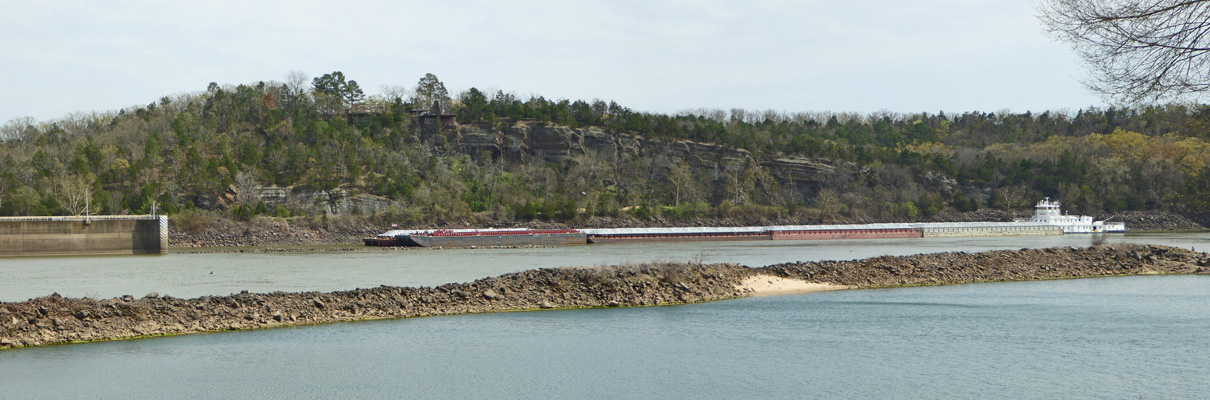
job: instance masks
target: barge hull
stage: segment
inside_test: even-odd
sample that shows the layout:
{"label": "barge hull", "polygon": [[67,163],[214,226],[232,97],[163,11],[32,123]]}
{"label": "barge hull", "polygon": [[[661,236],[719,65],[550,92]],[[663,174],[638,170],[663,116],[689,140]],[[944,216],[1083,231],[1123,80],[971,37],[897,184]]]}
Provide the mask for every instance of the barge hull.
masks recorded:
{"label": "barge hull", "polygon": [[415,242],[407,235],[398,235],[396,236],[380,236],[373,238],[366,238],[362,240],[366,246],[383,247],[416,247],[421,246]]}
{"label": "barge hull", "polygon": [[869,239],[892,238],[918,238],[923,237],[922,231],[918,229],[857,229],[845,230],[842,229],[838,230],[815,230],[793,231],[772,231],[772,240],[815,240],[838,239]]}
{"label": "barge hull", "polygon": [[461,247],[484,246],[512,246],[581,245],[587,243],[586,234],[579,232],[574,233],[551,233],[529,234],[507,234],[493,235],[489,234],[456,236],[422,235],[411,235],[409,239],[421,247]]}
{"label": "barge hull", "polygon": [[587,239],[588,243],[616,243],[639,242],[662,241],[740,241],[763,240],[772,240],[772,236],[768,233],[764,233],[750,234],[746,233],[730,234],[721,234],[713,233],[711,234],[633,234],[611,235],[589,235]]}

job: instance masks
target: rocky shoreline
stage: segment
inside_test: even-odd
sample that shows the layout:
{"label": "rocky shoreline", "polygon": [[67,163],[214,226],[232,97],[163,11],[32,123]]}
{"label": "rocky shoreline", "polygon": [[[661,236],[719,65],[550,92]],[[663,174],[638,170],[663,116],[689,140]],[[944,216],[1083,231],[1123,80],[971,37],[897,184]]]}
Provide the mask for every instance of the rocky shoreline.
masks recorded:
{"label": "rocky shoreline", "polygon": [[183,299],[153,294],[140,298],[125,296],[111,299],[67,298],[55,294],[22,302],[0,303],[0,349],[217,331],[280,327],[348,321],[544,309],[644,306],[693,303],[755,295],[743,282],[754,277],[781,278],[858,288],[867,288],[1147,274],[1210,274],[1210,254],[1162,246],[1121,245],[1086,248],[1058,248],[972,253],[957,252],[898,257],[880,257],[863,260],[788,263],[755,268],[731,264],[664,263],[586,268],[553,268],[524,271],[470,282],[418,288],[384,287],[325,293],[251,293]]}

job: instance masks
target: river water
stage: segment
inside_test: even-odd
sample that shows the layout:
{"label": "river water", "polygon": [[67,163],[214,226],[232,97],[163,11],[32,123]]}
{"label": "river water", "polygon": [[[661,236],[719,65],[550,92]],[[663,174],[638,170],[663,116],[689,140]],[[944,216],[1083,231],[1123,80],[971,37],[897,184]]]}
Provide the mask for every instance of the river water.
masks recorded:
{"label": "river water", "polygon": [[367,322],[49,347],[0,352],[0,399],[132,398],[435,398],[717,399],[884,398],[1110,398],[1114,399],[1201,398],[1210,392],[1210,352],[1205,344],[1210,320],[1210,276],[1151,276],[834,292],[743,299],[685,306],[508,313]]}
{"label": "river water", "polygon": [[[0,351],[0,398],[451,398],[1133,398],[1198,398],[1210,392],[1210,347],[1205,346],[1210,318],[1210,276],[1147,276],[831,292],[742,299],[684,306],[507,313],[365,322]],[[379,284],[434,285],[542,266],[607,264],[653,260],[697,259],[760,265],[781,261],[862,258],[879,255],[1088,244],[1088,236],[1053,238],[935,239],[804,242],[751,242],[592,246],[552,249],[415,251],[299,254],[225,254],[0,260],[5,298],[12,289],[36,294],[58,285],[60,293],[156,290],[179,297],[243,290],[327,290]],[[1210,250],[1205,234],[1111,236],[1111,242],[1153,243]],[[204,279],[249,269],[262,271],[235,278]],[[41,264],[67,274],[29,273]],[[128,277],[136,282],[116,289],[105,288]],[[168,270],[142,278],[157,266]]]}
{"label": "river water", "polygon": [[[332,291],[376,287],[380,285],[416,287],[468,281],[529,269],[568,266],[589,266],[658,261],[726,262],[757,266],[796,261],[851,260],[887,255],[906,255],[952,251],[976,251],[1064,246],[1087,247],[1091,241],[1089,234],[1039,237],[893,239],[785,241],[666,242],[509,249],[413,249],[409,250],[299,253],[231,253],[90,257],[0,258],[0,301],[21,301],[54,293],[70,297],[111,298],[129,294],[138,297],[154,292],[181,298],[237,293],[241,291],[266,292]],[[1144,243],[1210,250],[1210,234],[1199,233],[1108,235],[1108,243]]]}

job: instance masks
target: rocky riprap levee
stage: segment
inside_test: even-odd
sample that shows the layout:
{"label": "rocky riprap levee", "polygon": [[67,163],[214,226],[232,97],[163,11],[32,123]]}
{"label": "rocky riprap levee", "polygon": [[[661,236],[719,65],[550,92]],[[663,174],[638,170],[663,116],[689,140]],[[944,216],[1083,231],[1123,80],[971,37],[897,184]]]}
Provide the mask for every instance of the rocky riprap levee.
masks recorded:
{"label": "rocky riprap levee", "polygon": [[327,293],[251,293],[183,299],[152,294],[139,298],[128,296],[104,300],[67,298],[55,294],[18,303],[0,303],[0,348],[212,331],[260,328],[359,320],[476,313],[534,309],[633,306],[697,302],[741,296],[735,284],[753,272],[741,266],[724,264],[713,265],[667,263],[586,268],[563,268],[530,270],[467,283],[449,284],[433,288],[380,287]]}
{"label": "rocky riprap levee", "polygon": [[55,294],[22,302],[0,303],[0,349],[71,342],[106,340],[212,331],[261,328],[360,320],[539,309],[636,306],[693,303],[738,297],[749,294],[738,287],[745,277],[761,274],[862,288],[1068,278],[1156,273],[1171,274],[1202,274],[1210,272],[1210,255],[1162,246],[1121,245],[1086,248],[1061,248],[973,253],[954,252],[900,257],[880,257],[862,260],[788,263],[756,268],[727,264],[666,263],[586,268],[555,268],[523,271],[471,282],[419,288],[387,287],[325,293],[251,293],[183,299],[151,294],[141,298],[130,296],[103,300],[67,298]]}
{"label": "rocky riprap levee", "polygon": [[992,251],[975,253],[953,252],[897,257],[886,256],[854,261],[834,261],[787,263],[763,267],[758,270],[773,275],[861,288],[931,285],[1054,279],[1147,274],[1210,274],[1210,255],[1172,247],[1147,245],[1116,245],[1085,248],[1070,247]]}

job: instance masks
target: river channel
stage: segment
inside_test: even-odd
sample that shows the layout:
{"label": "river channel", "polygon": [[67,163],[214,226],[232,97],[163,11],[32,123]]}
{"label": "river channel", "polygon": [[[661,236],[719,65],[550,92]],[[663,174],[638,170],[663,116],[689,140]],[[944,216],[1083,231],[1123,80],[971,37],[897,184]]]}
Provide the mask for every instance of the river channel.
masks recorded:
{"label": "river channel", "polygon": [[[591,266],[658,261],[681,261],[724,262],[755,266],[798,261],[849,260],[888,255],[905,255],[953,251],[978,251],[1062,246],[1087,247],[1091,241],[1089,234],[1035,237],[886,239],[793,241],[660,242],[507,249],[411,249],[405,250],[293,253],[221,253],[142,256],[0,258],[0,301],[21,301],[54,293],[69,297],[111,298],[125,295],[142,296],[152,292],[182,298],[248,292],[272,292],[329,291],[376,287],[380,285],[417,287],[469,281],[529,269],[568,266]],[[1210,250],[1210,234],[1202,233],[1108,234],[1107,243],[1141,243]]]}
{"label": "river channel", "polygon": [[[1210,325],[1210,276],[1140,276],[1127,277],[828,292],[742,299],[684,306],[507,313],[347,323],[0,351],[0,399],[114,398],[351,398],[665,398],[669,399],[934,398],[1196,398],[1210,392],[1210,352],[1204,342]],[[0,294],[9,301],[52,293],[105,297],[153,291],[180,297],[248,291],[334,290],[383,284],[413,286],[465,281],[529,268],[685,259],[758,265],[801,260],[847,259],[935,252],[1089,245],[1088,237],[997,238],[775,242],[701,242],[495,250],[425,250],[297,254],[171,254],[167,256],[0,259]],[[1133,234],[1113,236],[1108,241],[1158,244],[1210,251],[1210,237],[1204,234]]]}

